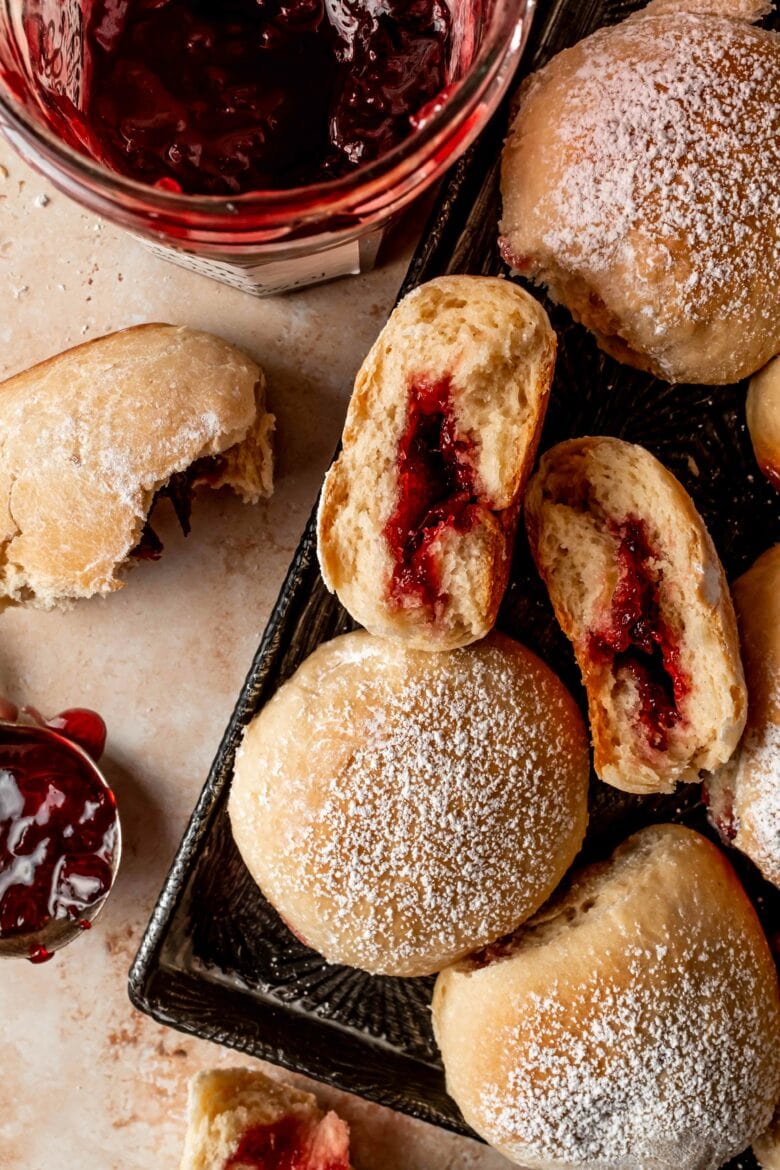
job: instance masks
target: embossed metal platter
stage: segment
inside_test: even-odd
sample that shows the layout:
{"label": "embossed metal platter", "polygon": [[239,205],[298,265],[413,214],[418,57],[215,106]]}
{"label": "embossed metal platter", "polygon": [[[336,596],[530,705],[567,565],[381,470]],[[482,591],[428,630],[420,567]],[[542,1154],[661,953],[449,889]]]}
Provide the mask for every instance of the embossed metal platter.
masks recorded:
{"label": "embossed metal platter", "polygon": [[[372,977],[351,969],[329,965],[292,936],[251,880],[232,841],[225,809],[235,752],[245,725],[317,644],[352,627],[350,619],[324,587],[317,566],[313,515],[306,529],[198,803],[131,969],[129,989],[134,1004],[162,1022],[314,1077],[457,1132],[471,1133],[448,1095],[430,1024],[429,1002],[433,980]],[[669,386],[606,358],[564,310],[546,304],[560,341],[558,363],[541,449],[572,435],[613,434],[645,445],[683,481],[706,520],[731,579],[745,570],[762,550],[780,539],[780,498],[764,480],[755,464],[744,419],[745,387]],[[401,292],[446,272],[504,273],[497,250],[498,160],[508,114],[503,110],[445,183]],[[583,695],[571,649],[557,626],[521,530],[498,625],[543,656],[582,701]],[[591,787],[591,821],[583,856],[601,856],[643,823],[680,820],[710,834],[696,786],[681,790],[673,797],[634,798],[594,781]],[[530,71],[601,24],[617,21],[638,5],[617,0],[541,0],[522,71]],[[780,930],[780,893],[763,882],[751,864],[735,853],[731,855],[774,941]],[[749,1153],[732,1164],[747,1169],[756,1165]]]}

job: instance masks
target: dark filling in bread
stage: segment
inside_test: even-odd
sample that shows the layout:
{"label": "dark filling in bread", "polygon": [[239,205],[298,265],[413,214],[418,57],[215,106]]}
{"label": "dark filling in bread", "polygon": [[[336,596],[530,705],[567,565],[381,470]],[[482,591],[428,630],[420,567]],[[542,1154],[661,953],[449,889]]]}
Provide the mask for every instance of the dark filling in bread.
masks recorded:
{"label": "dark filling in bread", "polygon": [[295,1115],[287,1115],[275,1122],[264,1125],[253,1126],[244,1133],[238,1147],[225,1164],[225,1170],[248,1167],[258,1170],[349,1170],[349,1163],[344,1157],[327,1155],[317,1156],[312,1154],[312,1126]]}
{"label": "dark filling in bread", "polygon": [[[153,498],[148,515],[151,516],[159,499],[168,498],[171,502],[179,524],[185,536],[189,535],[193,494],[196,486],[216,480],[222,469],[223,462],[220,456],[209,456],[198,460],[182,472],[174,473],[163,487],[159,488]],[[149,519],[146,520],[139,542],[128,556],[138,560],[158,560],[163,550],[162,542],[156,533]]]}
{"label": "dark filling in bread", "polygon": [[450,528],[462,533],[470,529],[475,520],[477,503],[472,440],[458,433],[452,405],[452,389],[448,378],[435,382],[419,379],[410,385],[405,429],[400,439],[397,456],[398,476],[398,500],[384,531],[394,562],[389,591],[390,599],[399,604],[408,604],[409,600],[433,608],[442,600],[440,564],[431,546],[443,531]]}
{"label": "dark filling in bread", "polygon": [[623,671],[632,676],[639,698],[639,720],[645,731],[648,744],[661,752],[668,748],[668,733],[682,718],[679,705],[690,689],[690,681],[679,665],[679,640],[661,616],[659,600],[659,574],[651,564],[654,558],[643,521],[632,516],[619,523],[610,521],[608,528],[618,543],[619,580],[612,598],[609,620],[601,629],[591,632],[588,639],[588,656],[598,664],[610,664],[616,677]]}

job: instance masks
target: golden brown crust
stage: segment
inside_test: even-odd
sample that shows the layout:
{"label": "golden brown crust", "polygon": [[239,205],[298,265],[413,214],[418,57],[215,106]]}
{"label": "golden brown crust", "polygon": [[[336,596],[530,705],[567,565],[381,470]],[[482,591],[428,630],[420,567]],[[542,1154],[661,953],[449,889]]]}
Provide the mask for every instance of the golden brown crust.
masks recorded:
{"label": "golden brown crust", "polygon": [[773,960],[754,911],[729,863],[706,838],[678,826],[654,825],[628,839],[607,862],[583,870],[504,946],[465,960],[439,974],[433,998],[434,1030],[443,1055],[448,1087],[471,1127],[512,1160],[537,1170],[717,1170],[767,1127],[780,1087],[780,998]]}
{"label": "golden brown crust", "polygon": [[576,704],[553,673],[524,647],[496,632],[474,646],[437,655],[360,632],[320,645],[250,724],[237,758],[229,805],[232,832],[251,875],[291,928],[332,963],[346,963],[378,974],[423,975],[513,929],[549,896],[573,860],[586,830],[589,763],[585,730]]}
{"label": "golden brown crust", "polygon": [[768,1129],[758,1140],[753,1143],[753,1151],[763,1170],[780,1170],[780,1106],[779,1106],[772,1123]]}
{"label": "golden brown crust", "polygon": [[707,783],[711,819],[732,843],[753,860],[768,881],[780,887],[780,543],[762,554],[750,569],[734,583],[732,589],[739,627],[748,694],[748,716],[743,737],[733,758]]}
{"label": "golden brown crust", "polygon": [[502,249],[509,265],[541,284],[596,336],[599,345],[618,359],[672,381],[723,383],[737,381],[763,366],[780,348],[780,308],[774,291],[780,278],[780,137],[775,133],[772,110],[780,99],[780,35],[751,24],[768,6],[755,0],[659,0],[620,24],[602,29],[554,59],[527,82],[502,158]]}
{"label": "golden brown crust", "polygon": [[763,473],[780,492],[780,358],[772,361],[751,380],[746,401],[746,417],[756,459]]}
{"label": "golden brown crust", "polygon": [[0,593],[5,603],[25,603],[45,608],[122,587],[117,571],[137,542],[156,490],[200,458],[229,452],[219,475],[248,500],[270,493],[272,468],[269,441],[274,419],[264,409],[264,377],[256,364],[235,348],[208,334],[168,325],[150,324],[124,330],[76,347],[11,378],[0,385],[0,542]]}
{"label": "golden brown crust", "polygon": [[[342,453],[326,477],[318,509],[318,550],[323,577],[355,619],[372,632],[405,640],[409,645],[430,650],[452,649],[483,637],[493,626],[506,585],[523,487],[532,466],[553,374],[556,340],[542,306],[507,280],[452,275],[416,288],[395,310],[358,373],[344,430]],[[475,499],[469,508],[469,523],[434,525],[429,547],[435,582],[432,602],[425,589],[393,589],[394,558],[385,532],[400,497],[399,448],[408,423],[411,396],[420,385],[445,386],[462,464],[467,462],[473,474]]]}
{"label": "golden brown crust", "polygon": [[[545,453],[526,496],[526,522],[532,554],[549,591],[557,619],[574,648],[587,692],[596,771],[603,780],[631,792],[673,791],[676,782],[697,780],[700,771],[725,762],[732,754],[744,726],[746,699],[734,614],[724,574],[712,542],[692,501],[678,481],[643,448],[612,438],[587,437],[562,443]],[[606,658],[594,652],[592,639],[611,626],[614,599],[625,584],[618,534],[637,520],[651,550],[647,565],[660,618],[676,644],[671,648],[688,689],[675,702],[681,718],[667,731],[665,747],[652,745],[641,722],[641,683],[632,665],[619,657]]]}

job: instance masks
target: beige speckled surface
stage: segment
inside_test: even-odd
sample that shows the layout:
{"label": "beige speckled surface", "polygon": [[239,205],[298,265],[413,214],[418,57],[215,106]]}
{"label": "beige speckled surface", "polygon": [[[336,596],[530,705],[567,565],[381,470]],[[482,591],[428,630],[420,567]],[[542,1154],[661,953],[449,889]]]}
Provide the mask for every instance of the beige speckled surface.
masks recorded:
{"label": "beige speckled surface", "polygon": [[[103,713],[110,731],[105,770],[117,792],[125,835],[124,860],[114,892],[95,929],[43,967],[16,961],[0,962],[0,1165],[4,1170],[176,1170],[184,1124],[185,1078],[202,1067],[241,1062],[234,1053],[160,1027],[131,1008],[125,989],[127,969],[236,697],[338,437],[353,374],[384,319],[402,276],[409,250],[397,239],[393,256],[371,275],[263,302],[156,260],[134,241],[69,204],[0,145],[0,378],[82,340],[122,326],[156,318],[213,330],[250,351],[268,372],[271,406],[279,418],[277,491],[270,503],[247,509],[226,492],[197,498],[191,537],[185,542],[161,507],[156,525],[167,547],[162,561],[137,568],[120,594],[79,604],[67,615],[14,611],[0,615],[0,691],[52,713],[69,705],[92,705]],[[341,1094],[323,1090],[322,1100],[338,1106],[352,1124],[357,1170],[498,1170],[508,1163],[478,1146]]]}

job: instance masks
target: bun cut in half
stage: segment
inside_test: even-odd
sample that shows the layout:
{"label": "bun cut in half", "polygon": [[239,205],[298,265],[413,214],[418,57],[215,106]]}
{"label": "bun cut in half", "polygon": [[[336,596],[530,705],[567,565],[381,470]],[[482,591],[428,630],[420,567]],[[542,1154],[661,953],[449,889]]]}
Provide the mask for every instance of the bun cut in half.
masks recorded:
{"label": "bun cut in half", "polygon": [[589,867],[511,938],[440,973],[433,998],[433,1027],[443,1056],[448,1090],[475,1131],[511,1160],[531,1170],[718,1170],[767,1128],[780,1088],[780,1001],[775,966],[757,918],[729,863],[706,838],[678,826],[656,825],[629,838],[606,863]]}
{"label": "bun cut in half", "polygon": [[431,281],[409,294],[394,311],[358,373],[344,431],[342,453],[325,478],[319,510],[319,558],[325,583],[358,622],[374,633],[401,639],[418,649],[443,650],[463,646],[484,636],[493,627],[507,580],[522,491],[533,462],[553,373],[557,340],[542,306],[511,282],[494,278],[451,276]]}
{"label": "bun cut in half", "polygon": [[764,553],[745,574],[734,583],[732,590],[737,613],[748,691],[748,716],[745,731],[736,753],[706,784],[710,818],[725,840],[749,856],[767,880],[780,887],[780,548],[780,543]]}
{"label": "bun cut in half", "polygon": [[470,648],[433,655],[357,631],[319,646],[248,727],[237,760],[229,804],[232,832],[249,872],[294,933],[328,960],[377,973],[406,976],[425,975],[514,929],[547,899],[565,873],[581,845],[587,820],[588,754],[584,725],[575,704],[555,675],[525,648],[498,633]]}
{"label": "bun cut in half", "polygon": [[274,420],[265,410],[263,373],[253,361],[232,346],[208,334],[170,325],[148,324],[121,331],[71,349],[0,384],[0,604],[21,603],[47,609],[122,587],[119,569],[140,558],[156,558],[162,547],[146,520],[158,492],[171,496],[185,531],[188,527],[190,494],[195,484],[230,485],[248,502],[272,491],[272,460],[269,442]]}
{"label": "bun cut in half", "polygon": [[780,350],[780,135],[776,113],[780,99],[780,35],[750,23],[773,8],[760,0],[658,0],[619,24],[603,28],[557,56],[527,82],[503,154],[501,248],[509,266],[540,283],[594,334],[599,345],[613,357],[670,381],[723,384],[749,377]]}
{"label": "bun cut in half", "polygon": [[558,621],[573,645],[587,692],[596,773],[609,784],[632,793],[671,792],[679,781],[697,781],[700,770],[711,770],[728,760],[738,743],[746,718],[746,696],[733,607],[720,561],[702,520],[681,484],[644,448],[613,438],[589,437],[560,443],[545,454],[527,492],[526,517],[532,554],[549,591]]}

